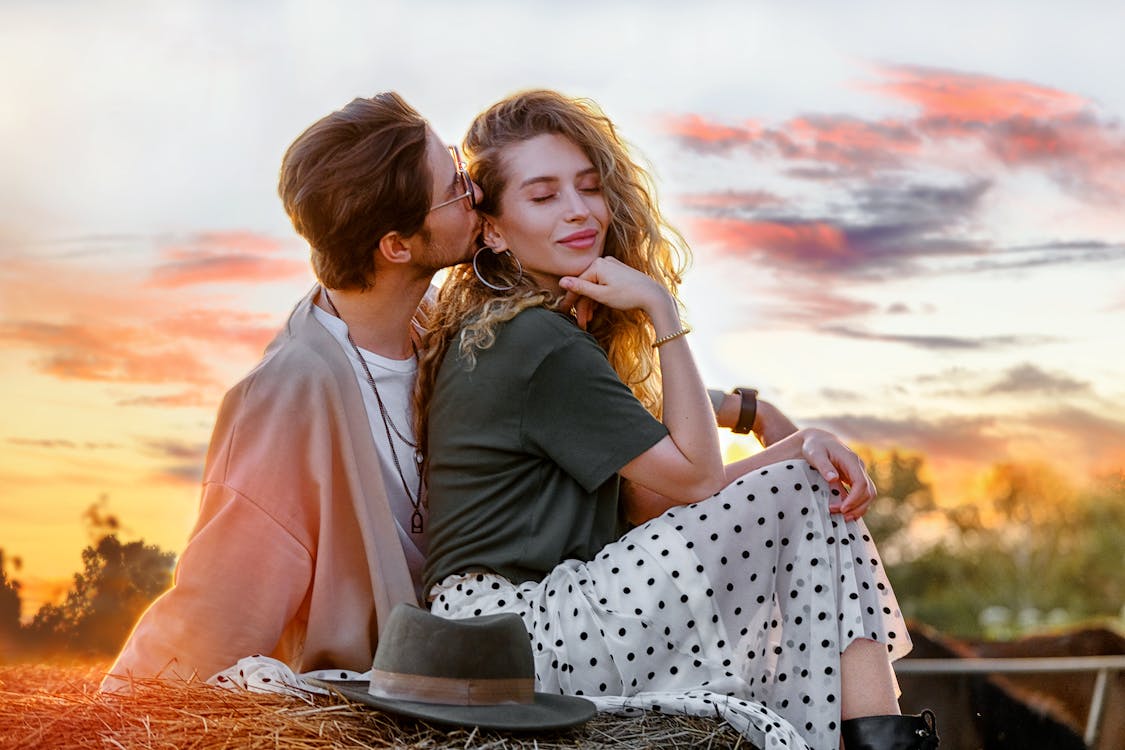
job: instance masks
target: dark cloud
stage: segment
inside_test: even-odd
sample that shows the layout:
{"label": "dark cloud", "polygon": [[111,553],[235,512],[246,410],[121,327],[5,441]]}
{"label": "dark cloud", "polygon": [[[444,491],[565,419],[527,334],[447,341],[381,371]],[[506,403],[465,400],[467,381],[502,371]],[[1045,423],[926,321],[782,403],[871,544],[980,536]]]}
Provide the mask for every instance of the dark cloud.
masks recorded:
{"label": "dark cloud", "polygon": [[7,443],[18,446],[52,449],[91,450],[116,449],[121,447],[119,443],[88,441],[76,441],[68,439],[37,439],[12,437],[7,439]]}
{"label": "dark cloud", "polygon": [[161,466],[156,475],[157,479],[174,483],[196,484],[200,482],[208,444],[186,442],[169,439],[141,440],[141,448],[146,453],[161,459],[167,459],[167,463]]}
{"label": "dark cloud", "polygon": [[1030,363],[1024,363],[1008,370],[1001,379],[984,390],[985,395],[998,394],[1017,394],[1040,393],[1054,395],[1063,395],[1090,392],[1090,384],[1085,381],[1079,381],[1061,373],[1049,373]]}
{"label": "dark cloud", "polygon": [[832,215],[849,219],[796,215],[771,209],[751,210],[748,217],[714,213],[688,221],[689,230],[696,239],[717,245],[727,254],[743,254],[803,273],[850,274],[869,276],[899,275],[923,271],[921,261],[942,258],[983,255],[990,249],[979,241],[958,238],[955,233],[971,223],[984,195],[992,185],[987,181],[977,180],[956,186],[944,186],[880,182],[849,192],[847,204],[836,206]]}
{"label": "dark cloud", "polygon": [[172,439],[159,439],[157,440],[141,440],[141,446],[144,451],[151,455],[177,460],[189,460],[202,463],[206,455],[207,443],[191,443],[179,441]]}
{"label": "dark cloud", "polygon": [[819,332],[848,338],[902,344],[929,350],[974,350],[995,349],[1016,346],[1031,346],[1050,342],[1054,340],[1048,337],[1038,336],[1012,336],[970,337],[926,335],[890,334],[865,331],[844,326],[830,325],[818,328]]}
{"label": "dark cloud", "polygon": [[842,414],[814,417],[805,421],[826,428],[846,440],[881,447],[899,447],[937,457],[979,462],[984,457],[994,457],[998,459],[1007,455],[1007,443],[1005,439],[989,434],[998,421],[995,417],[953,417],[930,421],[915,417],[897,419],[858,414]]}

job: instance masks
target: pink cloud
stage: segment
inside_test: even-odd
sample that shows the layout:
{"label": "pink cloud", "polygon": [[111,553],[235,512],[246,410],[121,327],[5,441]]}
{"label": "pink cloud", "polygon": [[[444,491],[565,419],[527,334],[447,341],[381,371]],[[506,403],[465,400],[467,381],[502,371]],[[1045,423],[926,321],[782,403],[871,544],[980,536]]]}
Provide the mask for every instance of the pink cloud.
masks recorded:
{"label": "pink cloud", "polygon": [[885,80],[867,85],[869,89],[915,104],[926,118],[945,118],[986,123],[1003,121],[1015,117],[1049,119],[1076,114],[1089,107],[1089,102],[1080,96],[1037,84],[983,75],[921,66],[887,65],[875,69]]}
{"label": "pink cloud", "polygon": [[160,248],[162,263],[154,269],[148,285],[161,288],[172,288],[213,283],[254,283],[291,280],[309,276],[309,263],[302,257],[294,257],[294,243],[282,243],[272,237],[246,232],[229,232],[225,233],[203,233],[190,238],[187,243],[177,243]]}
{"label": "pink cloud", "polygon": [[874,68],[880,79],[863,87],[911,106],[916,112],[909,117],[873,119],[826,113],[807,114],[776,125],[718,123],[694,113],[662,120],[663,131],[690,149],[712,152],[746,149],[755,156],[795,163],[789,174],[814,179],[843,176],[867,176],[881,171],[900,170],[925,161],[941,164],[963,143],[974,144],[1000,168],[1039,168],[1064,189],[1106,199],[1125,197],[1125,128],[1100,114],[1093,103],[1076,94],[1028,82],[934,68],[889,65]]}
{"label": "pink cloud", "polygon": [[755,251],[787,261],[808,261],[814,264],[827,264],[833,259],[843,259],[849,255],[846,238],[838,228],[825,222],[812,222],[802,225],[786,224],[768,221],[749,221],[711,217],[699,217],[691,221],[692,233],[700,240],[717,244],[736,252],[743,251]]}

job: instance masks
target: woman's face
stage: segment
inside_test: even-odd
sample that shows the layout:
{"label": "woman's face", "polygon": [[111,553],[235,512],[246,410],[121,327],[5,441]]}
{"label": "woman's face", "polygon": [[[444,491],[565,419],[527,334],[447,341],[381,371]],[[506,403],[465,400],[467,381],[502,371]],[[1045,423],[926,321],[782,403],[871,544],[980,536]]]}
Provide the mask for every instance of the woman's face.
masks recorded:
{"label": "woman's face", "polygon": [[496,251],[511,250],[523,266],[524,272],[545,289],[558,293],[560,277],[580,275],[603,251],[609,216],[598,171],[579,147],[566,137],[554,134],[543,134],[511,146],[502,155],[507,185],[499,201],[499,217],[490,217],[485,229],[485,239]]}

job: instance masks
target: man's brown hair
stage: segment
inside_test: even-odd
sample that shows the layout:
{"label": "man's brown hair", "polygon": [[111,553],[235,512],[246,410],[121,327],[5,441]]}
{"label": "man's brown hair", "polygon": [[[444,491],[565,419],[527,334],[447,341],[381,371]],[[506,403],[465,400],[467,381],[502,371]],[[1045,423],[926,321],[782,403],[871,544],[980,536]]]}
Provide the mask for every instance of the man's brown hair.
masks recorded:
{"label": "man's brown hair", "polygon": [[313,268],[320,282],[331,289],[366,289],[371,286],[375,251],[381,238],[393,230],[410,237],[422,229],[431,199],[432,179],[426,160],[428,126],[425,120],[395,92],[385,92],[370,98],[358,98],[313,124],[291,144],[282,160],[278,189],[285,208],[297,232],[310,243]]}

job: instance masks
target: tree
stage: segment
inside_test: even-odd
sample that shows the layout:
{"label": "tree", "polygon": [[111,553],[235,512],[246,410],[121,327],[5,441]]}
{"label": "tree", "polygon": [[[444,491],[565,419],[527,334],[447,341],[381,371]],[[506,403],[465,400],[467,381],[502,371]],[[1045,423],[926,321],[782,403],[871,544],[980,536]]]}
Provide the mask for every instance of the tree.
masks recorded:
{"label": "tree", "polygon": [[[22,604],[20,596],[20,582],[8,578],[4,550],[0,548],[0,647],[16,638],[20,630],[20,621]],[[18,569],[20,565],[19,558],[13,558],[13,565]]]}
{"label": "tree", "polygon": [[146,606],[170,585],[175,555],[140,540],[123,544],[112,534],[104,537],[83,551],[84,572],[75,575],[73,586],[62,604],[42,606],[28,627],[30,636],[44,645],[60,646],[69,650],[114,653],[119,649],[135,621]]}

